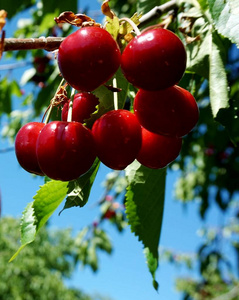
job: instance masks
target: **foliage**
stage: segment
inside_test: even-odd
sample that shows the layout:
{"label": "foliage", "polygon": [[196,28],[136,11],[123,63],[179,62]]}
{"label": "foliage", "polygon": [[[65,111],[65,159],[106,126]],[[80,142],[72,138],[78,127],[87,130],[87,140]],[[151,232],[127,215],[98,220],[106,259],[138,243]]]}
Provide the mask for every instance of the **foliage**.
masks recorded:
{"label": "foliage", "polygon": [[48,298],[57,299],[78,299],[87,300],[94,299],[77,289],[67,288],[62,280],[71,276],[75,268],[76,245],[75,240],[72,236],[72,232],[68,229],[55,231],[50,230],[46,227],[42,228],[35,240],[36,241],[24,250],[13,263],[8,263],[10,253],[14,251],[19,245],[19,220],[9,217],[0,218],[0,263],[0,297],[3,299],[22,299],[23,294],[25,299],[44,299]]}
{"label": "foliage", "polygon": [[[180,175],[176,183],[175,197],[186,205],[189,201],[198,201],[200,209],[199,213],[203,221],[212,207],[217,206],[225,215],[225,225],[218,232],[229,233],[227,239],[215,233],[211,239],[212,230],[206,235],[206,239],[192,260],[187,260],[188,265],[192,267],[192,261],[197,260],[199,278],[195,279],[180,278],[177,282],[177,287],[183,294],[185,299],[213,299],[222,295],[229,295],[233,291],[238,291],[238,277],[230,268],[238,269],[238,265],[229,257],[223,254],[217,243],[226,243],[238,255],[238,231],[239,153],[238,149],[239,133],[238,103],[239,99],[238,72],[239,60],[237,28],[239,24],[238,12],[239,8],[238,0],[223,1],[199,0],[177,0],[174,11],[165,13],[156,22],[166,25],[182,39],[186,47],[187,55],[187,71],[179,84],[190,91],[196,97],[200,112],[200,118],[197,126],[190,134],[183,138],[183,146],[180,156],[169,168],[178,171]],[[98,269],[96,251],[100,249],[110,253],[111,246],[100,224],[107,220],[121,232],[126,225],[125,205],[128,222],[132,230],[144,244],[147,263],[153,278],[154,287],[158,288],[155,275],[158,267],[158,247],[162,221],[166,170],[152,171],[134,163],[123,172],[111,172],[105,180],[105,194],[99,202],[101,213],[97,224],[88,225],[79,235],[78,239],[83,247],[76,258],[85,265],[90,265],[93,270]],[[59,83],[58,69],[53,55],[40,50],[10,52],[5,56],[27,61],[30,67],[25,71],[20,82],[32,87],[32,92],[27,95],[21,92],[23,86],[7,77],[1,78],[1,89],[6,96],[0,102],[0,116],[9,119],[1,133],[12,140],[22,124],[34,118],[39,118],[48,105]],[[91,187],[96,176],[99,165],[97,164],[82,178],[68,184],[48,182],[40,188],[33,203],[27,207],[23,215],[22,232],[23,245],[37,239],[38,229],[46,222],[59,203],[66,198],[65,209],[75,206],[81,207],[87,203]],[[35,5],[30,20],[22,22],[22,26],[14,34],[19,37],[37,37],[42,34],[48,35],[67,36],[73,28],[66,24],[57,27],[53,20],[60,10],[51,9],[50,1],[34,2],[23,1],[19,8]],[[154,7],[162,4],[167,1],[138,0],[111,0],[110,5],[119,17],[126,16],[131,17],[136,12],[144,14]],[[93,92],[100,97],[100,104],[97,110],[87,122],[90,127],[96,118],[114,106],[112,92],[104,86]],[[119,70],[117,74],[117,85],[123,90],[119,94],[120,106],[130,109],[136,90],[127,83]],[[55,185],[63,186],[63,192],[54,199],[44,198],[45,205],[38,205],[44,191]],[[21,110],[12,110],[12,101],[17,95],[22,104]],[[107,26],[114,36],[121,31],[122,27],[114,31],[113,26],[120,23],[116,19]],[[59,118],[59,107],[55,107],[52,118]],[[40,68],[37,57],[41,57],[44,62],[44,69]],[[73,1],[68,3],[68,10],[76,10]],[[173,263],[176,263],[170,250],[167,255]],[[10,18],[18,11],[10,11]],[[236,203],[234,210],[230,208]],[[99,235],[102,243],[98,243]],[[53,202],[53,206],[47,205]]]}

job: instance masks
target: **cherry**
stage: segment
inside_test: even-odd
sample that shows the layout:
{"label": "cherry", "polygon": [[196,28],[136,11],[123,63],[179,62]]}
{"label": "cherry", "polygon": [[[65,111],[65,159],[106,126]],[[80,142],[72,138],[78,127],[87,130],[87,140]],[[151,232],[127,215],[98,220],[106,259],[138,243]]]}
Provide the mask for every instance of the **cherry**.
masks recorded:
{"label": "cherry", "polygon": [[152,29],[149,29],[137,36],[127,45],[122,54],[121,63],[121,69],[127,80],[135,86],[142,89],[149,90],[157,90],[166,88],[174,85],[178,83],[183,75],[186,67],[186,53],[185,48],[181,40],[171,31],[161,28],[156,28]]}
{"label": "cherry", "polygon": [[61,74],[71,86],[77,90],[82,91],[92,91],[110,79],[120,66],[121,54],[117,43],[105,29],[97,27],[82,27],[75,32],[69,35],[60,45],[58,55],[58,63]]}
{"label": "cherry", "polygon": [[181,150],[182,142],[182,138],[175,138],[161,135],[153,133],[149,131],[142,127],[142,145],[140,150],[137,156],[137,160],[143,165],[149,168],[157,169],[166,167],[169,163],[176,159],[179,154]]}
{"label": "cherry", "polygon": [[45,174],[52,179],[64,181],[68,181],[76,179],[81,175],[88,171],[96,158],[94,141],[90,130],[80,123],[76,122],[53,121],[45,125],[38,137],[36,148],[37,157],[40,167]]}
{"label": "cherry", "polygon": [[181,137],[189,133],[197,123],[199,117],[199,113],[196,101],[190,92],[178,86],[174,86],[163,90],[155,91],[150,91],[140,90],[138,91],[134,100],[134,111],[138,119],[140,124],[148,130],[155,133],[177,137]]}
{"label": "cherry", "polygon": [[38,175],[44,175],[40,168],[37,160],[36,151],[36,144],[39,134],[44,126],[44,123],[36,122],[31,122],[26,124],[18,131],[18,132],[16,136],[15,143],[15,151],[17,159],[22,168],[31,173]]}
{"label": "cherry", "polygon": [[[76,121],[84,124],[84,120],[89,119],[91,115],[96,109],[96,107],[99,103],[99,102],[98,98],[94,95],[90,93],[84,92],[76,94],[75,94],[73,102],[72,117],[72,121]],[[62,111],[62,115],[61,117],[62,121],[67,121],[67,117],[68,113],[70,98],[64,105]]]}
{"label": "cherry", "polygon": [[121,170],[134,161],[140,149],[141,143],[141,128],[135,115],[129,111],[121,109],[117,110],[113,110],[106,113],[96,120],[92,128],[92,133],[96,144],[97,154],[99,158],[104,164],[110,168],[117,170]]}

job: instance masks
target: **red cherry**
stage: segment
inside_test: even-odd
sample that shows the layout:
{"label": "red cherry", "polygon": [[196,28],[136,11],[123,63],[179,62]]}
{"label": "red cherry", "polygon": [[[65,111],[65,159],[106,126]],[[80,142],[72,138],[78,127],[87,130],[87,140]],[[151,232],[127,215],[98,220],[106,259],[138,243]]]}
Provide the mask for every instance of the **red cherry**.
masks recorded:
{"label": "red cherry", "polygon": [[190,92],[178,86],[174,86],[163,90],[155,91],[150,91],[140,90],[138,91],[134,100],[134,111],[141,125],[150,131],[159,134],[177,137],[181,137],[187,134],[191,131],[198,121],[199,113],[196,101]]}
{"label": "red cherry", "polygon": [[115,210],[113,210],[109,208],[105,213],[103,216],[104,219],[113,219],[116,215],[116,214]]}
{"label": "red cherry", "polygon": [[38,136],[44,126],[44,123],[34,122],[30,122],[22,127],[18,132],[16,136],[15,143],[15,151],[17,159],[22,168],[31,173],[38,175],[44,175],[40,168],[37,160],[36,151],[36,144]]}
{"label": "red cherry", "polygon": [[135,115],[127,110],[120,109],[118,110],[113,110],[108,112],[95,121],[92,128],[92,132],[96,144],[97,154],[99,158],[104,164],[110,168],[117,170],[121,170],[125,168],[134,161],[140,149],[141,143],[141,128]]}
{"label": "red cherry", "polygon": [[186,53],[185,48],[181,40],[171,31],[161,28],[155,28],[144,32],[133,39],[126,47],[122,54],[121,63],[121,68],[127,80],[135,86],[147,90],[157,90],[166,88],[174,85],[179,82],[185,71],[186,65]]}
{"label": "red cherry", "polygon": [[156,169],[163,168],[167,166],[171,162],[176,159],[179,154],[181,150],[182,142],[182,138],[175,138],[161,135],[153,133],[149,131],[142,127],[142,145],[140,150],[137,156],[137,160],[143,165],[149,168]]}
{"label": "red cherry", "polygon": [[68,36],[60,45],[58,55],[58,60],[59,68],[63,76],[70,85],[77,90],[84,91],[92,91],[110,79],[120,66],[121,54],[117,43],[105,29],[97,27],[83,27]]}
{"label": "red cherry", "polygon": [[94,141],[90,130],[80,123],[78,122],[74,122],[52,121],[45,126],[39,135],[36,148],[37,158],[42,171],[49,177],[56,180],[67,181],[76,179],[83,174],[88,171],[96,158]]}
{"label": "red cherry", "polygon": [[[79,123],[84,123],[84,120],[89,119],[91,115],[96,109],[96,107],[99,103],[99,102],[98,98],[94,95],[90,93],[84,92],[76,94],[75,94],[73,102],[72,117],[72,121],[81,122]],[[62,121],[67,121],[67,117],[68,113],[70,99],[64,105],[62,111],[62,115],[61,117]]]}

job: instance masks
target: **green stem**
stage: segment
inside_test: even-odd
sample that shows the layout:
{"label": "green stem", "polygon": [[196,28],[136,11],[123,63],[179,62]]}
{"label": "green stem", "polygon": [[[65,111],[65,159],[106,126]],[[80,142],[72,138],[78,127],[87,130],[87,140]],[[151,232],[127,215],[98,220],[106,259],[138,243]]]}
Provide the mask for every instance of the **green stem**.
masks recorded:
{"label": "green stem", "polygon": [[73,102],[74,98],[75,90],[76,89],[72,88],[70,100],[68,110],[67,118],[67,122],[72,122],[72,116],[73,106]]}
{"label": "green stem", "polygon": [[[44,123],[47,124],[49,121],[51,114],[53,108],[57,93],[58,93],[65,80],[64,78],[63,78],[60,83],[54,96],[51,101],[49,106],[46,111],[47,113],[47,115]],[[42,123],[43,122],[45,115],[45,113],[42,119]]]}
{"label": "green stem", "polygon": [[[117,110],[118,110],[118,92],[113,92],[114,105],[114,109]],[[115,77],[113,79],[113,87],[117,89],[117,81]]]}
{"label": "green stem", "polygon": [[133,29],[136,35],[140,35],[141,33],[139,29],[135,23],[130,19],[126,17],[122,18],[118,21],[122,22],[120,21],[125,21],[129,23]]}

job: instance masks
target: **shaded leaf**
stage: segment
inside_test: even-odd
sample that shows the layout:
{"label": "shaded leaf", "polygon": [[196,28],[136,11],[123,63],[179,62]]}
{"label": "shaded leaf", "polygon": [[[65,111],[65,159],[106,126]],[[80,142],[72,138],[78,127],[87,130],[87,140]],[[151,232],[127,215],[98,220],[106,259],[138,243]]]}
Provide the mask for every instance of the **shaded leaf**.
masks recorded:
{"label": "shaded leaf", "polygon": [[68,189],[68,194],[65,205],[63,209],[67,209],[76,206],[82,207],[87,203],[93,183],[97,174],[100,164],[100,162],[97,158],[94,163],[88,172],[81,176],[76,180],[72,181],[69,182]]}
{"label": "shaded leaf", "polygon": [[[97,119],[102,115],[108,111],[114,109],[114,94],[111,90],[106,87],[108,85],[113,85],[113,81],[111,78],[106,84],[101,86],[98,88],[93,92],[99,99],[99,104],[97,107],[97,111],[92,114],[90,119],[86,120],[85,119],[87,127],[91,128],[91,127],[95,121]],[[129,83],[128,82],[123,75],[120,69],[119,69],[114,76],[116,79],[117,83],[117,87],[121,89],[121,91],[117,93],[118,103],[118,109],[123,108],[126,100]]]}
{"label": "shaded leaf", "polygon": [[137,3],[137,11],[141,13],[146,13],[148,12],[156,6],[160,6],[159,5],[164,3],[168,1],[166,0],[149,0],[151,1],[145,0],[139,0]]}
{"label": "shaded leaf", "polygon": [[43,0],[43,15],[46,15],[47,13],[51,13],[55,11],[56,7],[60,12],[69,11],[77,12],[77,0],[57,1],[57,6],[55,0]]}
{"label": "shaded leaf", "polygon": [[[161,230],[164,205],[165,181],[166,173],[166,169],[160,169],[158,170],[146,168],[136,161],[126,168],[126,177],[129,183],[126,195],[126,213],[131,229],[148,250],[146,250],[151,259],[158,260],[158,248]],[[156,267],[154,266],[150,271],[154,277]]]}

